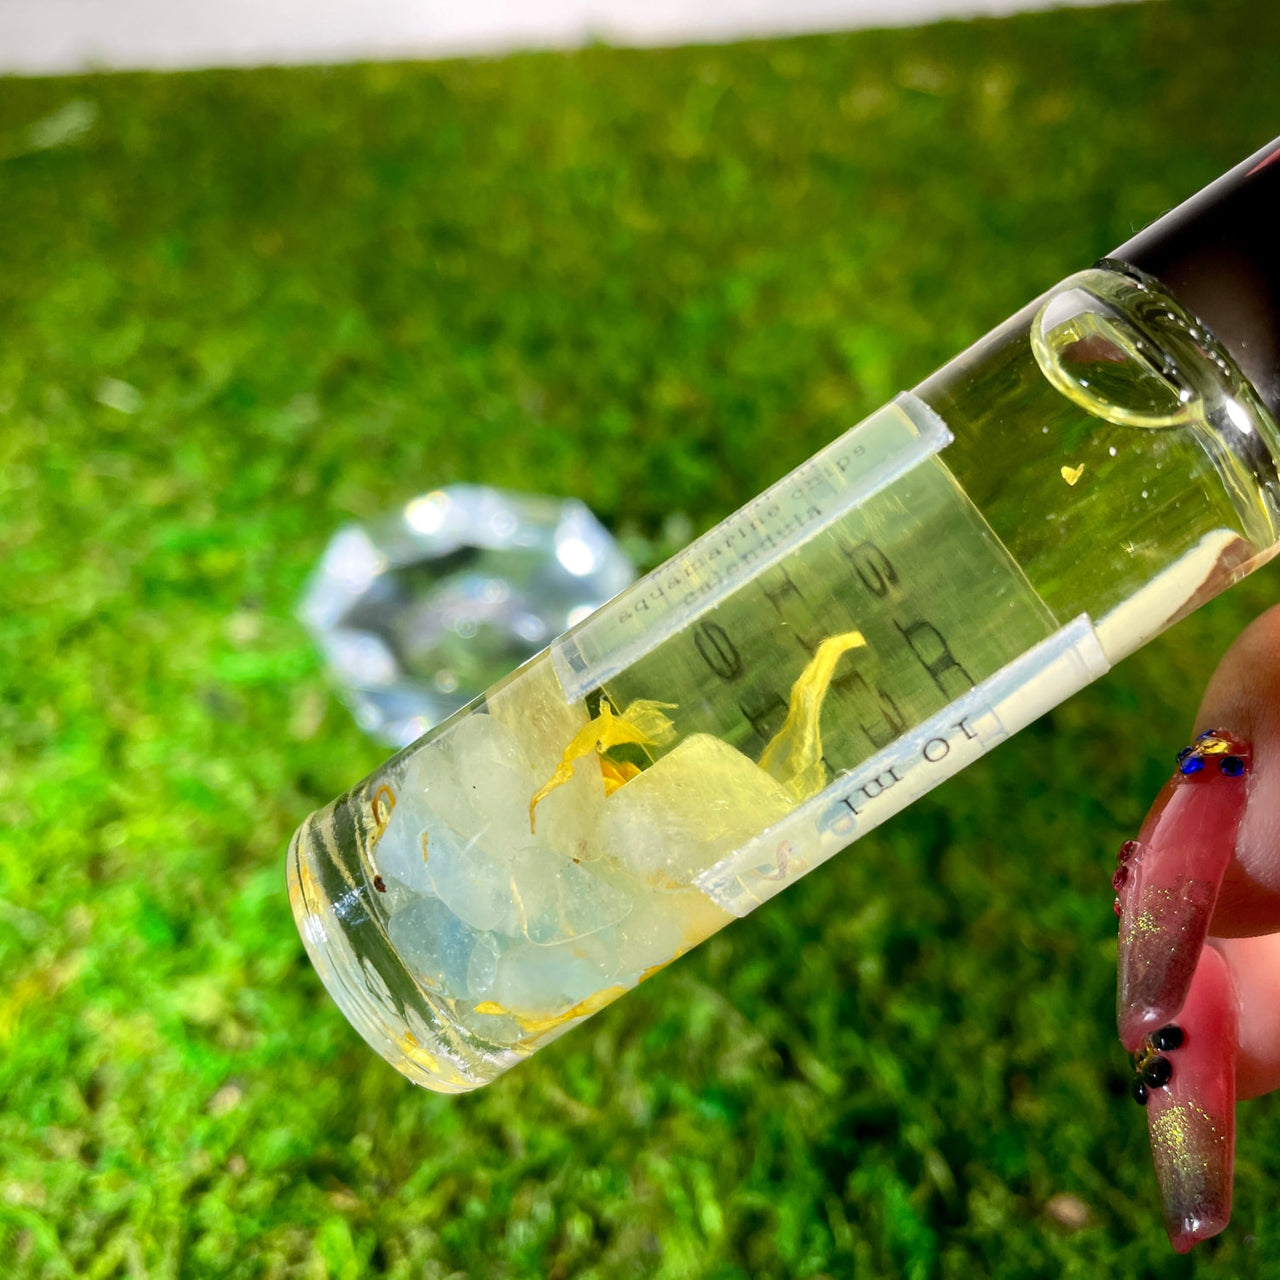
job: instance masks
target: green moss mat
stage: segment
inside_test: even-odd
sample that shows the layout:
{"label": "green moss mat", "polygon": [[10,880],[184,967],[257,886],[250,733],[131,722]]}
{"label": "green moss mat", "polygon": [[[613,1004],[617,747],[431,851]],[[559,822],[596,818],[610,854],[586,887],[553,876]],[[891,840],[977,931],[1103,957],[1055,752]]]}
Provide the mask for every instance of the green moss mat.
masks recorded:
{"label": "green moss mat", "polygon": [[[1111,1028],[1114,934],[1107,880],[1115,844],[1132,833],[1188,728],[1201,683],[1235,632],[1277,594],[1277,571],[1262,572],[837,861],[481,1094],[451,1101],[414,1090],[364,1049],[305,964],[283,893],[282,854],[295,823],[379,760],[327,693],[290,607],[331,529],[435,483],[464,479],[580,495],[613,525],[653,533],[673,511],[704,527],[1043,288],[1280,131],[1280,30],[1272,3],[1168,3],[723,48],[537,56],[453,64],[0,82],[0,758],[0,1271],[14,1277],[928,1277],[1265,1275],[1280,1250],[1280,1113],[1267,1101],[1243,1111],[1236,1224],[1223,1242],[1176,1261],[1164,1241],[1142,1123]],[[1083,1230],[1054,1220],[1063,1195],[1086,1207]],[[38,145],[96,112],[89,131],[54,148]]]}

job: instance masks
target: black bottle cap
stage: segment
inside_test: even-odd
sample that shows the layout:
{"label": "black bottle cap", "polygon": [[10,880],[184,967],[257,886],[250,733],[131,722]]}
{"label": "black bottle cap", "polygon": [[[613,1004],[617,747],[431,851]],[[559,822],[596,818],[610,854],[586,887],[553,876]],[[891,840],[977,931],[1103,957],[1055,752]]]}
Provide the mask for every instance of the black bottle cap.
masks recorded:
{"label": "black bottle cap", "polygon": [[1129,264],[1157,278],[1183,306],[1199,318],[1226,348],[1275,417],[1280,417],[1280,139],[1274,141],[1120,246],[1109,257]]}

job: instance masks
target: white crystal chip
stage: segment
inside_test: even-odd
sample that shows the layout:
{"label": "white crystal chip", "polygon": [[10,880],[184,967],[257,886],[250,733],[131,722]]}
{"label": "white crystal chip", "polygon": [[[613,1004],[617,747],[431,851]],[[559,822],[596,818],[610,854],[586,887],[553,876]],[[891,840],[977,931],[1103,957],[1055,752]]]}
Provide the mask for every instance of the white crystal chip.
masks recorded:
{"label": "white crystal chip", "polygon": [[691,884],[697,874],[789,811],[794,802],[784,787],[742,753],[710,735],[695,733],[606,796],[599,758],[594,752],[575,760],[572,777],[548,792],[538,806],[536,833],[530,825],[530,801],[555,773],[567,746],[588,722],[586,707],[566,705],[551,663],[544,656],[529,664],[475,708],[404,760],[393,807],[370,855],[384,882],[389,938],[403,961],[425,986],[474,1004],[478,1031],[497,1043],[526,1034],[549,1036],[584,1011],[644,978],[725,924],[729,917]]}
{"label": "white crystal chip", "polygon": [[535,770],[514,730],[498,716],[475,710],[409,758],[385,828],[373,847],[373,861],[398,906],[388,925],[389,937],[406,964],[428,983],[480,1000],[491,991],[523,992],[521,1012],[558,1007],[594,973],[594,986],[574,998],[584,998],[610,979],[617,963],[607,948],[583,949],[583,940],[619,924],[633,910],[629,895],[574,860],[574,850],[583,850],[604,805],[603,782],[594,759],[539,809],[539,833],[531,832],[529,801],[555,765],[548,765],[555,743],[569,738],[586,719],[586,711],[546,716],[522,722],[523,743],[542,760]]}
{"label": "white crystal chip", "polygon": [[506,952],[499,963],[494,989],[495,1000],[501,1005],[526,1017],[553,1017],[581,1003],[612,983],[617,972],[618,958],[615,949],[599,938],[586,938],[551,946],[537,947],[527,944],[515,947]]}
{"label": "white crystal chip", "polygon": [[676,888],[688,885],[694,877],[750,837],[779,820],[794,807],[794,801],[780,784],[741,752],[709,734],[694,734],[614,793],[605,804],[599,838],[604,848],[625,866],[658,887]]}
{"label": "white crystal chip", "polygon": [[451,993],[470,993],[470,974],[476,952],[480,953],[477,977],[483,978],[486,962],[488,971],[485,991],[491,987],[496,964],[496,947],[490,935],[476,931],[460,920],[440,900],[423,897],[391,917],[388,927],[388,935],[404,963],[429,984]]}

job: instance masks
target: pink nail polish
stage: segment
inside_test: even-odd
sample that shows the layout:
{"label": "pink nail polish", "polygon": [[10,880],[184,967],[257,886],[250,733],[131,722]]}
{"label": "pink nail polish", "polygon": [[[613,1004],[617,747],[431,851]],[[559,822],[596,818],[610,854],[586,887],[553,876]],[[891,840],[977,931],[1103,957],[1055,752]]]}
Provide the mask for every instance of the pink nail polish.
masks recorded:
{"label": "pink nail polish", "polygon": [[1166,1229],[1176,1252],[1187,1253],[1196,1242],[1220,1233],[1227,1225],[1231,1211],[1234,1146],[1235,1075],[1237,1051],[1237,1008],[1233,983],[1222,956],[1211,947],[1204,950],[1178,1023],[1158,1029],[1145,1039],[1135,1064],[1140,1075],[1134,1093],[1146,1106],[1152,1152],[1163,1203]]}
{"label": "pink nail polish", "polygon": [[1251,759],[1250,744],[1224,730],[1202,734],[1178,755],[1178,767],[1146,817],[1137,840],[1124,844],[1114,879],[1120,920],[1117,1015],[1120,1039],[1130,1053],[1138,1051],[1145,1036],[1177,1018],[1187,996],[1214,909],[1219,887],[1232,855],[1245,804]]}

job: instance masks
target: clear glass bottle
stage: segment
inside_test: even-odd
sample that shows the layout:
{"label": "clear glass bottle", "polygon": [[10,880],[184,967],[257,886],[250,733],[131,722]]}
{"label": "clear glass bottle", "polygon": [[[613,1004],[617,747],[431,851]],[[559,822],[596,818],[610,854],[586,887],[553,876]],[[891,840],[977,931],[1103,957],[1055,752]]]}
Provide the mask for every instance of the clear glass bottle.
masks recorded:
{"label": "clear glass bottle", "polygon": [[[463,1091],[483,1084],[761,902],[1048,709],[1273,554],[1280,536],[1276,258],[1263,224],[1277,197],[1276,143],[1096,266],[1067,279],[921,384],[863,422],[300,826],[287,855],[291,901],[307,950],[331,994],[367,1041],[405,1075],[436,1090]],[[1224,243],[1244,264],[1221,270]]]}

